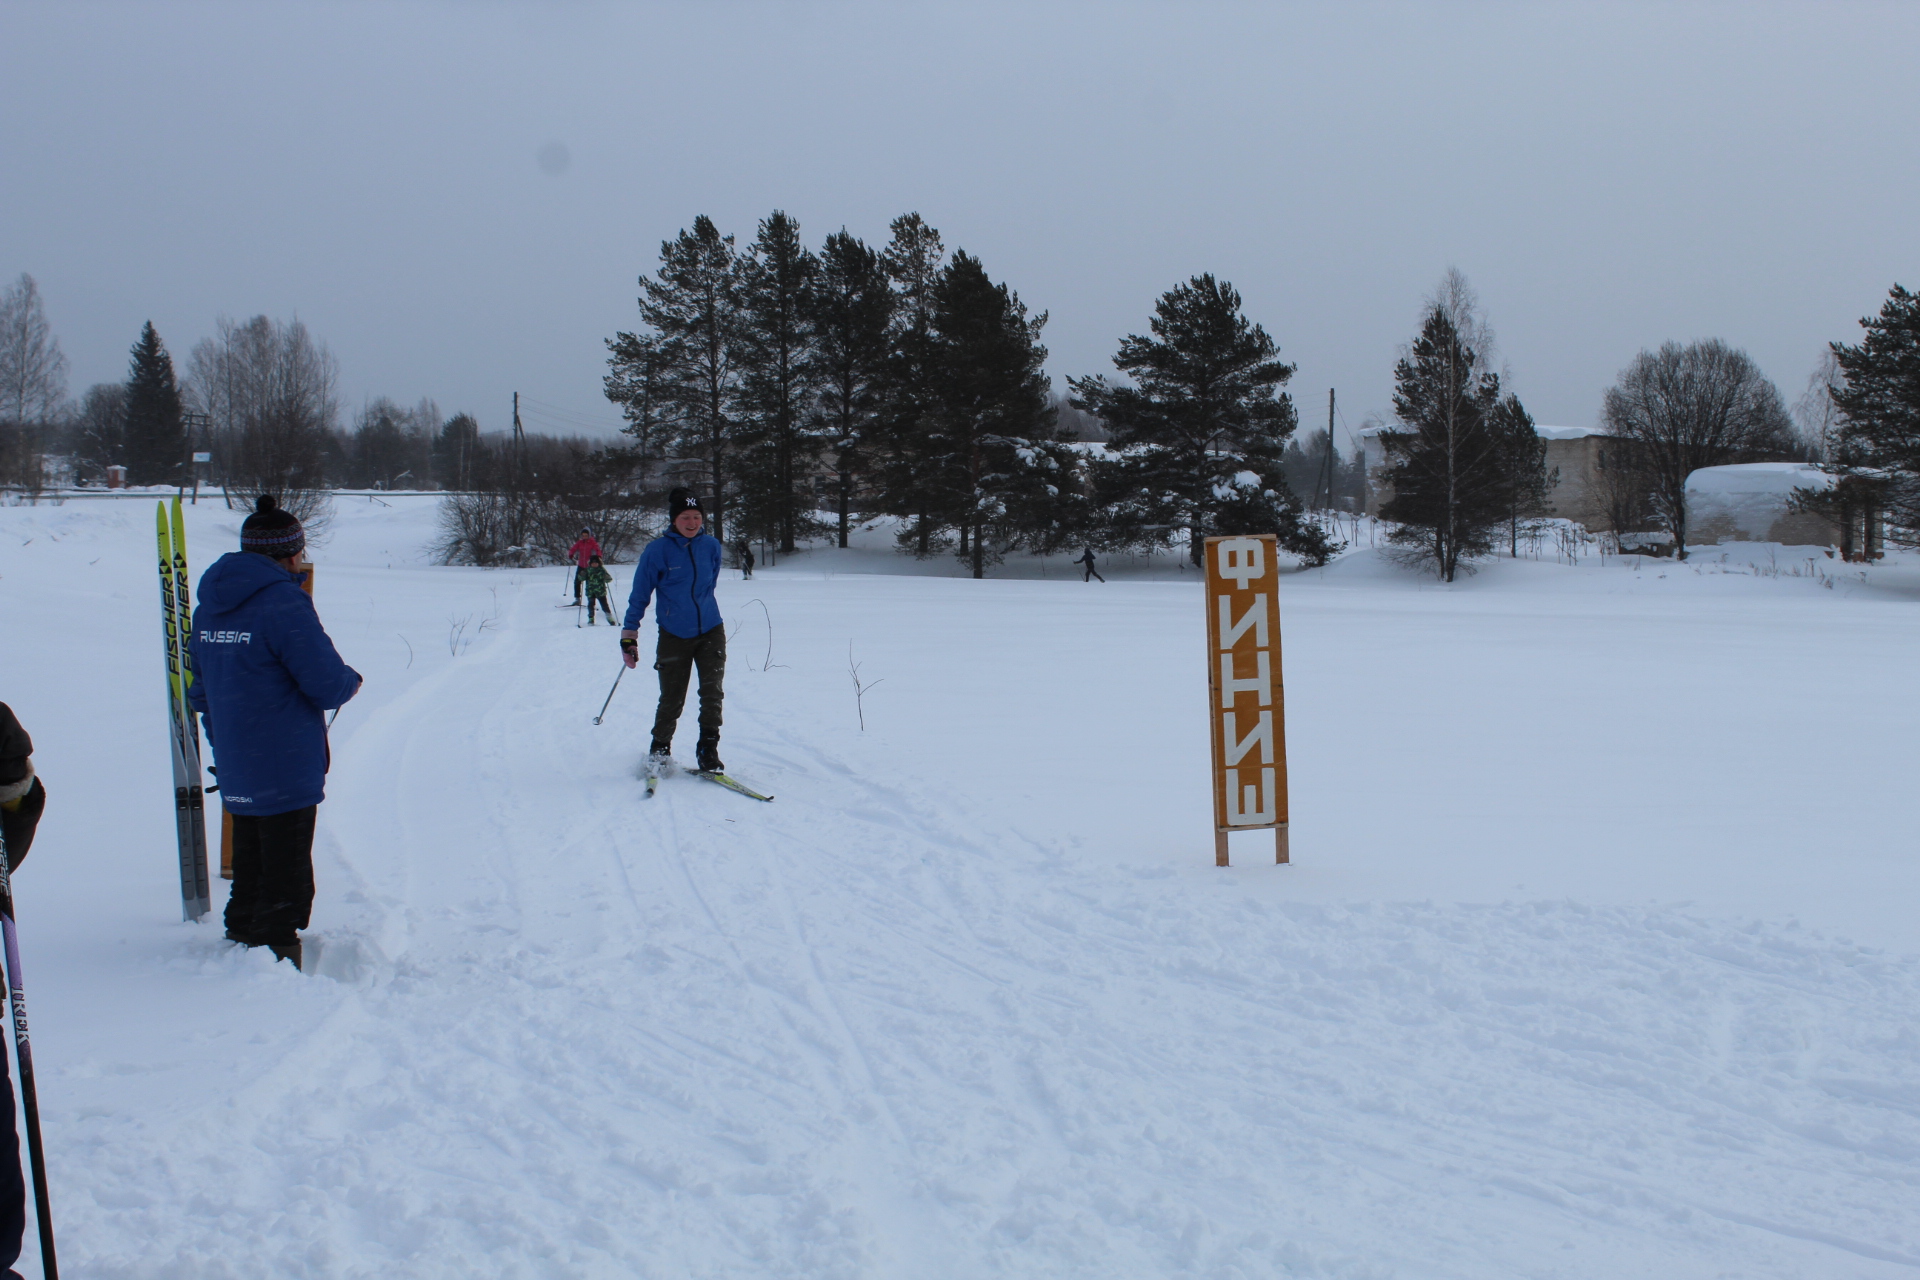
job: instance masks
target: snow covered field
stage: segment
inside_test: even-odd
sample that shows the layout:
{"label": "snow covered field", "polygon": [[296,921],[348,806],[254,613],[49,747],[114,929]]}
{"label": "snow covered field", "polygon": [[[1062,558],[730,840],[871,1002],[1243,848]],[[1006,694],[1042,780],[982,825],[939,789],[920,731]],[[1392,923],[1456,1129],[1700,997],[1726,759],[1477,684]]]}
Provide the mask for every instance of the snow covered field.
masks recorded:
{"label": "snow covered field", "polygon": [[[178,920],[149,501],[0,508],[0,691],[34,735],[51,805],[18,895],[63,1262],[73,1277],[1664,1277],[1893,1277],[1920,1269],[1920,876],[1910,738],[1920,719],[1920,567],[1907,560],[1866,572],[1756,545],[1665,561],[1500,562],[1448,589],[1359,552],[1284,581],[1294,866],[1276,869],[1264,834],[1239,837],[1232,869],[1211,866],[1199,590],[1171,565],[1119,565],[1088,586],[1060,560],[977,583],[876,551],[806,553],[720,590],[732,629],[724,758],[771,806],[680,776],[648,803],[636,779],[653,698],[642,668],[591,725],[618,665],[613,634],[558,608],[564,572],[431,568],[431,499],[342,500],[317,580],[319,612],[367,687],[340,715],[318,844],[317,972],[300,975]],[[204,500],[188,513],[194,573],[237,542],[238,514]],[[848,670],[849,644],[870,690],[861,731]]]}

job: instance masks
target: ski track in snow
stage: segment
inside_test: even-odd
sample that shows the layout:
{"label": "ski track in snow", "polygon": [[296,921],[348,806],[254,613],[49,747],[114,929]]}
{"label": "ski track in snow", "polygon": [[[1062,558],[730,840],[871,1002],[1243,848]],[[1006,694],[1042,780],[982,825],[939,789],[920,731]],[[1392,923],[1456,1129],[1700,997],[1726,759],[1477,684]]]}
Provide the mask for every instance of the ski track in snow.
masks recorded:
{"label": "ski track in snow", "polygon": [[[23,919],[64,1262],[73,1276],[1104,1277],[1908,1277],[1920,1269],[1920,958],[1713,906],[1577,895],[1461,901],[1398,891],[1390,878],[1321,891],[1312,878],[1340,847],[1295,836],[1302,866],[1213,868],[1204,828],[1188,849],[1119,848],[1189,781],[1122,742],[1092,839],[1061,818],[1089,802],[1043,777],[1071,730],[1045,726],[1035,690],[1151,716],[1158,696],[1120,671],[1088,684],[994,684],[993,646],[1081,608],[1120,644],[1171,608],[1170,648],[1186,656],[1190,588],[1145,581],[1052,604],[1053,584],[932,583],[761,578],[722,593],[734,626],[724,751],[736,776],[780,798],[766,806],[674,774],[646,801],[638,773],[654,691],[627,679],[600,727],[589,720],[615,670],[613,633],[555,624],[553,573],[401,569],[382,577],[350,510],[338,536],[360,559],[320,577],[321,613],[372,695],[344,711],[318,844],[317,973],[301,976],[219,943],[217,925],[171,926],[163,781],[122,828],[143,877],[102,910],[88,908],[85,828],[49,826],[23,876]],[[126,658],[101,684],[99,720],[145,786],[165,774],[150,600],[126,585],[126,635],[79,642]],[[79,505],[5,513],[3,529],[70,539],[74,552],[0,552],[0,588],[66,607],[91,589],[73,566],[121,544],[113,521]],[[87,739],[8,689],[36,737],[56,807],[84,794],[68,752]],[[1392,611],[1401,597],[1302,585],[1287,615],[1312,650],[1315,608]],[[875,733],[852,732],[843,658],[847,632],[889,682],[868,706]],[[1302,760],[1330,727],[1294,657],[1290,741]],[[430,649],[447,610],[491,619],[460,656]],[[49,641],[7,630],[68,691],[82,682]],[[960,745],[927,741],[945,698],[969,702]],[[204,510],[195,516],[196,574],[222,527]],[[1145,738],[1183,751],[1202,740],[1199,720]],[[759,614],[760,597],[783,630],[764,671]],[[144,504],[125,504],[129,546]],[[412,665],[390,639],[411,629]]]}

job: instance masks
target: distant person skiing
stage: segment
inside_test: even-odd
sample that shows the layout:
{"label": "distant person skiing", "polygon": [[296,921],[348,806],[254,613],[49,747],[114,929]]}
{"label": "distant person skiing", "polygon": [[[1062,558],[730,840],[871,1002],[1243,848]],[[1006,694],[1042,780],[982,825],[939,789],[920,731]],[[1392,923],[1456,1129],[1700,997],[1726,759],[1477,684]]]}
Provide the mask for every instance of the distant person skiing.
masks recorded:
{"label": "distant person skiing", "polygon": [[[17,872],[27,855],[46,800],[46,788],[35,775],[31,759],[33,746],[29,735],[6,704],[0,702],[0,833],[4,838],[10,873]],[[22,1251],[27,1218],[26,1182],[20,1157],[20,1145],[11,1080],[7,1072],[5,1052],[0,1052],[0,1106],[6,1111],[6,1126],[0,1129],[0,1268],[9,1280],[19,1280],[18,1273],[9,1269]]]}
{"label": "distant person skiing", "polygon": [[574,606],[582,605],[582,594],[586,579],[586,572],[590,560],[603,554],[602,549],[588,527],[581,527],[577,541],[569,548],[568,557],[577,565],[574,580]]}
{"label": "distant person skiing", "polygon": [[739,559],[742,569],[744,579],[752,579],[755,560],[750,542],[742,541],[739,545]]}
{"label": "distant person skiing", "polygon": [[600,555],[594,554],[584,572],[588,612],[588,625],[594,625],[596,604],[610,625],[615,625],[615,617],[612,610],[608,593],[613,577],[605,568]]}
{"label": "distant person skiing", "polygon": [[723,558],[720,542],[704,532],[704,516],[699,499],[686,489],[674,489],[668,500],[669,528],[647,545],[635,570],[620,643],[627,668],[638,666],[638,628],[652,596],[659,630],[655,667],[659,675],[660,695],[649,754],[657,763],[667,760],[692,671],[698,669],[700,709],[696,767],[705,774],[725,772],[717,753],[721,725],[726,635],[714,593]]}
{"label": "distant person skiing", "polygon": [[1104,583],[1104,577],[1100,575],[1095,567],[1095,557],[1091,548],[1087,548],[1082,557],[1072,563],[1084,566],[1083,584],[1095,578]]}
{"label": "distant person skiing", "polygon": [[298,520],[266,495],[241,527],[241,551],[223,555],[199,579],[187,658],[192,677],[187,699],[203,717],[218,766],[222,806],[233,819],[233,883],[225,914],[226,937],[249,947],[267,945],[276,957],[301,966],[300,929],[308,925],[314,890],[311,848],[330,758],[323,712],[342,706],[357,693],[363,678],[341,660],[300,585],[304,532]]}

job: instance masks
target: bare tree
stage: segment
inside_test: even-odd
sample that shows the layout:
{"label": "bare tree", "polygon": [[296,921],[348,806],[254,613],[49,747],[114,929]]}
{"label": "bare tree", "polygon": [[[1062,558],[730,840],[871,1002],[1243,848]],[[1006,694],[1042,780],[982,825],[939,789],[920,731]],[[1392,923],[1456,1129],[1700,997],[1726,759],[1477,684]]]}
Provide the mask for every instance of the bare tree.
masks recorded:
{"label": "bare tree", "polygon": [[323,521],[331,500],[324,487],[324,455],[338,415],[336,360],[298,320],[283,325],[263,315],[238,325],[223,316],[217,323],[217,337],[198,342],[192,353],[187,392],[195,408],[209,417],[216,464],[230,489],[251,499],[269,492],[306,524]]}
{"label": "bare tree", "polygon": [[1604,415],[1610,433],[1631,443],[1650,478],[1649,499],[1656,517],[1673,536],[1677,557],[1686,558],[1686,479],[1699,468],[1793,455],[1792,427],[1778,391],[1744,352],[1730,347],[1717,338],[1684,345],[1668,341],[1656,352],[1642,351],[1606,393]]}
{"label": "bare tree", "polygon": [[1842,422],[1840,412],[1832,397],[1833,387],[1846,381],[1837,357],[1828,347],[1809,376],[1804,390],[1793,406],[1792,414],[1797,436],[1815,461],[1827,461],[1834,451]]}
{"label": "bare tree", "polygon": [[73,457],[77,473],[86,476],[104,476],[106,467],[121,462],[125,444],[127,389],[125,383],[98,383],[87,389],[71,427],[68,447]]}
{"label": "bare tree", "polygon": [[50,330],[36,283],[32,276],[23,272],[15,283],[0,294],[0,422],[45,425],[57,416],[66,399],[66,360]]}

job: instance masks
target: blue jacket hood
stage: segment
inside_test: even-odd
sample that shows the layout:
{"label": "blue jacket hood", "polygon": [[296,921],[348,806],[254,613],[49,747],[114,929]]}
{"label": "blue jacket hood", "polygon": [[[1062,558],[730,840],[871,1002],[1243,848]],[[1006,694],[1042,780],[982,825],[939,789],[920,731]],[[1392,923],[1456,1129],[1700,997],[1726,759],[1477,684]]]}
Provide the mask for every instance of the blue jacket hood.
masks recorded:
{"label": "blue jacket hood", "polygon": [[202,606],[222,613],[237,609],[262,590],[279,583],[297,586],[299,579],[269,557],[251,552],[231,552],[223,556],[206,570],[198,585],[198,599]]}

